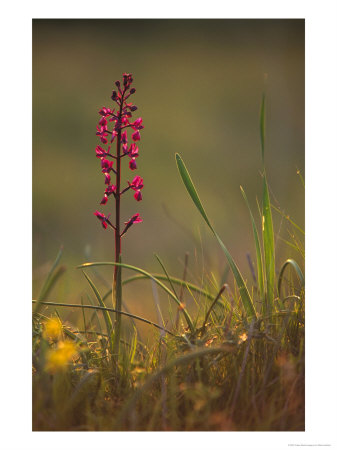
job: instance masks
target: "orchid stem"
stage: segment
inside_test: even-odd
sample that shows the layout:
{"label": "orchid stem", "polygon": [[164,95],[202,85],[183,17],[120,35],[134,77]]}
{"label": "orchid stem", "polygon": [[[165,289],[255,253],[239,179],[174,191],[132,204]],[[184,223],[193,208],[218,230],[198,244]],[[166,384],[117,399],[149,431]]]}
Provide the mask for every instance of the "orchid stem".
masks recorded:
{"label": "orchid stem", "polygon": [[[117,138],[117,149],[116,188],[115,202],[116,210],[115,237],[115,263],[121,263],[121,244],[120,221],[120,205],[121,191],[120,193],[121,183],[121,130],[119,128]],[[113,294],[115,302],[115,307],[118,312],[122,310],[122,295],[121,272],[121,266],[115,266],[114,273],[113,290]],[[121,314],[117,312],[115,322],[115,331],[113,349],[113,353],[116,357],[118,366],[121,326]],[[121,118],[124,92],[121,101],[119,118]]]}

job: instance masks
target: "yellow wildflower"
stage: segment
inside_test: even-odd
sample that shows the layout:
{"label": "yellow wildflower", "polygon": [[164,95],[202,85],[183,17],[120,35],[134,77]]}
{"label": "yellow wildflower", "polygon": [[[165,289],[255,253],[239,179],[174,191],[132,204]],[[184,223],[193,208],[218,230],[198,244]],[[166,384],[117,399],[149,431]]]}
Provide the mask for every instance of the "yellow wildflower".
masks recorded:
{"label": "yellow wildflower", "polygon": [[239,340],[238,343],[240,344],[244,342],[248,339],[248,337],[247,333],[243,332],[245,333],[243,333],[239,336]]}
{"label": "yellow wildflower", "polygon": [[62,324],[58,318],[49,318],[44,324],[43,338],[48,339],[56,340],[60,338],[62,333]]}
{"label": "yellow wildflower", "polygon": [[47,352],[46,359],[46,365],[45,367],[47,371],[53,373],[61,370],[65,370],[68,364],[77,353],[76,345],[71,341],[68,340],[64,341],[60,341],[56,349],[51,349]]}

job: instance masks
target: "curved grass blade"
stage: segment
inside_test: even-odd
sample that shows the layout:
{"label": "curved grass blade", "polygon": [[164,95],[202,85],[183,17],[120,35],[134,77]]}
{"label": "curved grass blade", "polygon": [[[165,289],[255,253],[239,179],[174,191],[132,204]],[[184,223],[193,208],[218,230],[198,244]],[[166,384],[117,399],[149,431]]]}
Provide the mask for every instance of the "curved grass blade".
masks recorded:
{"label": "curved grass blade", "polygon": [[[187,281],[175,277],[169,276],[172,283],[185,287],[190,291],[194,291],[195,292],[202,295],[209,300],[214,300],[214,295],[203,289],[202,289],[195,285]],[[145,279],[149,278],[145,275],[139,274],[141,275],[136,275],[123,280],[121,285],[124,285],[138,280]],[[154,273],[153,276],[157,279],[162,281],[166,281],[168,279],[165,275]],[[228,301],[218,300],[218,303],[226,307],[231,311],[232,307]],[[109,289],[103,297],[103,301],[111,295],[112,289]],[[234,312],[234,316],[237,318],[241,317],[239,313],[235,308]]]}
{"label": "curved grass blade", "polygon": [[109,313],[100,295],[98,290],[92,281],[87,274],[83,271],[82,271],[84,275],[91,287],[97,299],[99,304],[103,308],[103,314],[106,325],[108,336],[109,334],[109,341],[111,349],[111,353],[113,353],[112,348],[113,344],[112,339],[113,324]]}
{"label": "curved grass blade", "polygon": [[264,280],[263,271],[262,258],[261,247],[259,238],[254,218],[247,198],[243,188],[240,185],[241,192],[245,201],[250,214],[252,225],[255,244],[256,256],[257,266],[258,284],[261,298],[265,297],[264,296]]}
{"label": "curved grass blade", "polygon": [[299,266],[296,261],[292,259],[289,259],[285,261],[280,270],[280,272],[278,280],[278,293],[280,297],[281,295],[281,287],[285,269],[289,264],[294,269],[303,287],[304,287],[305,283],[304,277],[302,272]]}
{"label": "curved grass blade", "polygon": [[[118,311],[115,309],[106,307],[102,307],[97,305],[92,305],[68,304],[53,302],[49,302],[41,301],[41,304],[44,305],[75,308],[82,308],[99,310],[104,312],[105,311],[116,313]],[[120,311],[121,314],[139,321],[146,323],[166,332],[167,333],[173,336],[176,336],[172,332],[151,321],[136,315],[122,311]],[[37,300],[32,300],[32,303],[37,303]],[[98,333],[103,334],[104,333]]]}
{"label": "curved grass blade", "polygon": [[251,298],[245,283],[239,269],[233,259],[223,242],[213,228],[202,205],[189,173],[182,159],[179,154],[176,154],[176,160],[179,173],[186,188],[196,206],[219,243],[224,252],[234,276],[238,287],[244,308],[248,318],[256,318],[256,312]]}
{"label": "curved grass blade", "polygon": [[120,265],[120,266],[140,273],[144,275],[152,280],[160,286],[179,306],[181,308],[186,320],[187,324],[191,331],[194,331],[194,326],[192,322],[191,318],[186,309],[181,303],[180,301],[171,290],[151,274],[140,268],[123,263],[109,262],[97,262],[93,263],[85,263],[76,267],[81,268],[93,267],[103,265]]}

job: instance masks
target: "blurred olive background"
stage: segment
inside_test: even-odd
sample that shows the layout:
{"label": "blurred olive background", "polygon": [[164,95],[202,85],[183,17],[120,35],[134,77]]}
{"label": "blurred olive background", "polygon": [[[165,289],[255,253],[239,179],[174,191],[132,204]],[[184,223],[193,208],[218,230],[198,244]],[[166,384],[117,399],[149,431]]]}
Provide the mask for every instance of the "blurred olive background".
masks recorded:
{"label": "blurred olive background", "polygon": [[[226,268],[225,258],[187,194],[176,169],[174,154],[179,151],[189,169],[209,217],[246,277],[251,277],[245,254],[254,252],[250,218],[239,189],[243,185],[258,220],[256,197],[261,198],[261,159],[259,133],[259,112],[262,92],[266,91],[266,162],[273,203],[280,206],[299,226],[304,227],[304,191],[296,170],[304,171],[304,20],[33,20],[33,296],[37,296],[42,283],[61,245],[64,249],[61,261],[68,269],[50,296],[55,301],[79,302],[90,291],[83,276],[74,266],[87,261],[113,261],[113,232],[103,229],[92,213],[97,209],[106,213],[113,212],[112,196],[106,206],[98,205],[106,188],[94,150],[99,141],[95,135],[99,108],[112,105],[110,97],[115,82],[125,72],[133,73],[136,92],[132,100],[139,108],[134,117],[142,116],[145,127],[141,134],[138,170],[132,173],[125,164],[124,180],[130,180],[137,174],[144,178],[143,201],[138,204],[128,192],[122,202],[123,222],[138,211],[144,220],[130,229],[123,241],[123,261],[156,272],[161,271],[153,253],[159,255],[172,275],[182,276],[185,253],[189,252],[189,279],[196,282],[206,273],[212,272],[219,283]],[[154,305],[149,281],[125,289],[125,300],[135,313],[144,313],[145,306]],[[286,225],[275,212],[276,249],[280,260],[291,255],[291,249],[280,240],[288,238]],[[94,278],[103,291],[109,287],[112,269],[100,268]]]}

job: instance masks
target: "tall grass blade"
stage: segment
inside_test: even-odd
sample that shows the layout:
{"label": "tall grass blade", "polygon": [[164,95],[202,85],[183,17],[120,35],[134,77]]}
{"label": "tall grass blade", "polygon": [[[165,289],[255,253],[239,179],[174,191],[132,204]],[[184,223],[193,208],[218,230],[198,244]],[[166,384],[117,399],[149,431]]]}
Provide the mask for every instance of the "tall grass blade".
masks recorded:
{"label": "tall grass blade", "polygon": [[265,264],[266,286],[266,310],[270,312],[273,310],[274,304],[274,293],[275,271],[275,260],[274,237],[273,223],[272,218],[268,187],[266,177],[264,173],[263,180],[263,185],[262,226],[263,243]]}
{"label": "tall grass blade", "polygon": [[38,312],[40,308],[39,301],[44,300],[47,295],[59,277],[64,273],[65,269],[60,267],[58,271],[55,274],[55,271],[58,265],[62,255],[63,249],[61,245],[60,249],[52,266],[48,273],[44,283],[41,289],[40,293],[38,297],[38,301],[35,306],[34,310],[34,314]]}
{"label": "tall grass blade", "polygon": [[181,303],[174,293],[162,283],[155,277],[151,274],[140,268],[123,263],[109,262],[97,262],[93,263],[85,263],[76,267],[81,268],[93,267],[103,265],[120,265],[120,266],[140,273],[144,275],[148,278],[152,280],[160,286],[181,308],[187,323],[191,331],[194,331],[194,326],[192,320],[185,307]]}
{"label": "tall grass blade", "polygon": [[186,188],[197,208],[203,217],[224,252],[234,276],[238,287],[244,308],[248,318],[256,318],[256,314],[254,306],[248,290],[239,269],[233,259],[226,247],[210,223],[210,222],[202,205],[189,173],[182,159],[179,154],[176,154],[176,160],[179,173]]}
{"label": "tall grass blade", "polygon": [[130,350],[129,356],[130,364],[134,364],[133,363],[135,357],[138,340],[137,337],[137,330],[134,326],[134,334],[131,345]]}
{"label": "tall grass blade", "polygon": [[257,266],[258,284],[261,298],[265,297],[264,296],[264,279],[263,270],[262,255],[260,241],[258,234],[257,229],[253,215],[247,198],[243,188],[240,185],[241,192],[245,201],[250,214],[252,225],[255,245],[256,255]]}
{"label": "tall grass blade", "polygon": [[275,259],[274,238],[274,234],[269,193],[267,181],[264,156],[265,154],[265,96],[263,93],[262,98],[260,114],[260,130],[261,146],[263,169],[263,188],[262,211],[262,230],[264,254],[266,285],[266,294],[264,306],[263,308],[265,313],[273,311],[274,307],[274,293],[275,271]]}
{"label": "tall grass blade", "polygon": [[263,168],[265,165],[264,155],[265,143],[265,94],[263,94],[262,97],[262,99],[260,111],[260,134],[261,146],[262,158]]}

